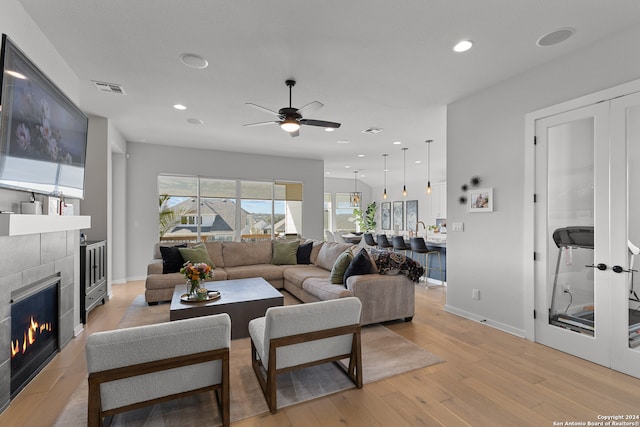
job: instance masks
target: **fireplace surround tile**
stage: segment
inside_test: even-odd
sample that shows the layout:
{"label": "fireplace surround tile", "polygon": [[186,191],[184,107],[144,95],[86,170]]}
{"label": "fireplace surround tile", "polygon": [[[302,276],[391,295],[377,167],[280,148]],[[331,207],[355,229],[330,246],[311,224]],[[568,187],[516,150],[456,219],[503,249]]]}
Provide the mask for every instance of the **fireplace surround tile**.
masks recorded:
{"label": "fireplace surround tile", "polygon": [[[79,230],[20,236],[0,236],[0,345],[9,345],[11,334],[11,313],[10,306],[11,292],[56,273],[61,272],[60,283],[59,345],[61,349],[70,342],[74,335],[74,329],[79,320],[74,318],[74,305],[79,286],[75,281],[75,269],[80,267],[76,263],[76,254],[79,250]],[[10,400],[10,351],[0,351],[0,413],[8,407]]]}
{"label": "fireplace surround tile", "polygon": [[0,411],[3,411],[8,406],[10,399],[10,380],[11,372],[10,361],[8,358],[0,364]]}
{"label": "fireplace surround tile", "polygon": [[0,236],[0,270],[3,276],[23,271],[27,269],[32,268],[41,264],[40,235],[25,235],[23,236]]}
{"label": "fireplace surround tile", "polygon": [[41,257],[42,255],[41,263],[45,264],[63,258],[67,256],[67,232],[61,231],[63,232],[56,232],[41,234]]}

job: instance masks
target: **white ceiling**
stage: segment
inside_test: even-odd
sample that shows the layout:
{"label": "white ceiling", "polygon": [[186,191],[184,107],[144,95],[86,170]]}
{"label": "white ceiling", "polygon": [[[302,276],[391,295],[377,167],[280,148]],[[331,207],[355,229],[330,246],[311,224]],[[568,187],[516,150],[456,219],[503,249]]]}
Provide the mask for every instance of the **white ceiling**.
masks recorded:
{"label": "white ceiling", "polygon": [[[80,106],[86,113],[108,117],[127,140],[148,143],[324,159],[327,176],[353,178],[353,169],[361,169],[360,178],[369,185],[382,185],[383,153],[388,153],[388,183],[402,180],[402,147],[407,147],[407,178],[426,175],[426,139],[433,139],[431,175],[432,182],[445,181],[446,104],[636,24],[640,23],[640,0],[397,0],[272,0],[268,1],[250,0],[20,0],[23,6],[81,80]],[[288,106],[288,89],[283,82],[290,77],[298,80],[293,92],[294,108],[318,99],[325,107],[304,117],[341,122],[343,126],[332,134],[318,127],[302,126],[300,138],[292,138],[276,125],[245,128],[244,124],[272,120],[272,116],[244,104],[249,101],[274,110]],[[561,27],[575,27],[575,35],[563,44],[544,48],[536,46],[537,38]],[[210,62],[206,69],[189,69],[178,60],[182,53],[198,53]],[[122,84],[127,96],[99,93],[90,80]],[[475,41],[474,49],[464,54],[453,53],[452,46],[462,38]],[[360,131],[371,126],[385,129],[374,136]],[[171,108],[177,102],[188,106],[184,112]],[[186,123],[191,117],[205,122],[199,126]],[[350,140],[351,144],[337,144],[337,140]]]}

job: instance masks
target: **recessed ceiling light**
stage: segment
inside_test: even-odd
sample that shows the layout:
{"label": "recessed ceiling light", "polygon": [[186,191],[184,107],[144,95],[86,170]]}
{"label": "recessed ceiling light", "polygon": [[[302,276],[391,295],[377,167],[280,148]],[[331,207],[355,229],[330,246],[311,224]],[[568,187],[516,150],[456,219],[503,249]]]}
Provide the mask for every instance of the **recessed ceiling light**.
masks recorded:
{"label": "recessed ceiling light", "polygon": [[459,53],[467,51],[474,45],[473,41],[469,40],[462,40],[455,45],[453,49],[454,51]]}
{"label": "recessed ceiling light", "polygon": [[537,40],[536,44],[541,47],[546,47],[555,45],[563,42],[569,38],[575,33],[575,29],[568,27],[555,30],[541,37]]}
{"label": "recessed ceiling light", "polygon": [[343,166],[347,169],[352,168],[350,167],[352,166],[348,165]]}
{"label": "recessed ceiling light", "polygon": [[421,162],[421,160],[416,160],[415,162],[416,164],[420,164]]}
{"label": "recessed ceiling light", "polygon": [[332,172],[328,171],[324,173],[327,175],[330,175],[331,173]]}
{"label": "recessed ceiling light", "polygon": [[178,110],[186,110],[187,107],[181,104],[176,104],[172,107]]}
{"label": "recessed ceiling light", "polygon": [[352,141],[346,140],[338,140],[337,143],[340,144],[348,144]]}
{"label": "recessed ceiling light", "polygon": [[327,132],[331,132],[335,131],[335,128],[327,127],[329,128],[325,128],[326,133]]}
{"label": "recessed ceiling light", "polygon": [[187,122],[194,125],[202,125],[204,123],[203,120],[198,119],[194,118],[190,118],[186,120],[188,121]]}
{"label": "recessed ceiling light", "polygon": [[208,65],[208,61],[199,55],[192,53],[183,53],[179,58],[182,63],[187,66],[191,68],[202,69],[206,68]]}
{"label": "recessed ceiling light", "polygon": [[358,154],[357,157],[361,158],[365,157],[365,154]]}
{"label": "recessed ceiling light", "polygon": [[394,145],[398,145],[402,144],[401,141],[394,141],[393,143]]}

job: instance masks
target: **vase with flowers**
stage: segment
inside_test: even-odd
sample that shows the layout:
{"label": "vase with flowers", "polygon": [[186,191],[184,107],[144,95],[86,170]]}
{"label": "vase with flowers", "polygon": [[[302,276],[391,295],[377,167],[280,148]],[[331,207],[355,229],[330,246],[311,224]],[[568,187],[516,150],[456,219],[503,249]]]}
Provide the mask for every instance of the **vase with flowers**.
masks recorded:
{"label": "vase with flowers", "polygon": [[183,266],[179,272],[187,278],[187,292],[190,296],[197,297],[201,282],[203,282],[207,279],[212,279],[212,267],[205,263],[193,263],[188,261],[183,264]]}

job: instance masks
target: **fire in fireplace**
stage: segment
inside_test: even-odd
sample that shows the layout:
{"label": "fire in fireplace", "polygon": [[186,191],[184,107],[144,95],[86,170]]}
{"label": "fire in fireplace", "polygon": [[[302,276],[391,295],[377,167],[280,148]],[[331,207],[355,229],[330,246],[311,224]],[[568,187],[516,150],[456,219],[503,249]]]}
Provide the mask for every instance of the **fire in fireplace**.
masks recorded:
{"label": "fire in fireplace", "polygon": [[55,356],[59,348],[58,338],[59,308],[59,294],[60,276],[54,276],[20,289],[12,293],[11,316],[11,384],[10,391],[12,399]]}

